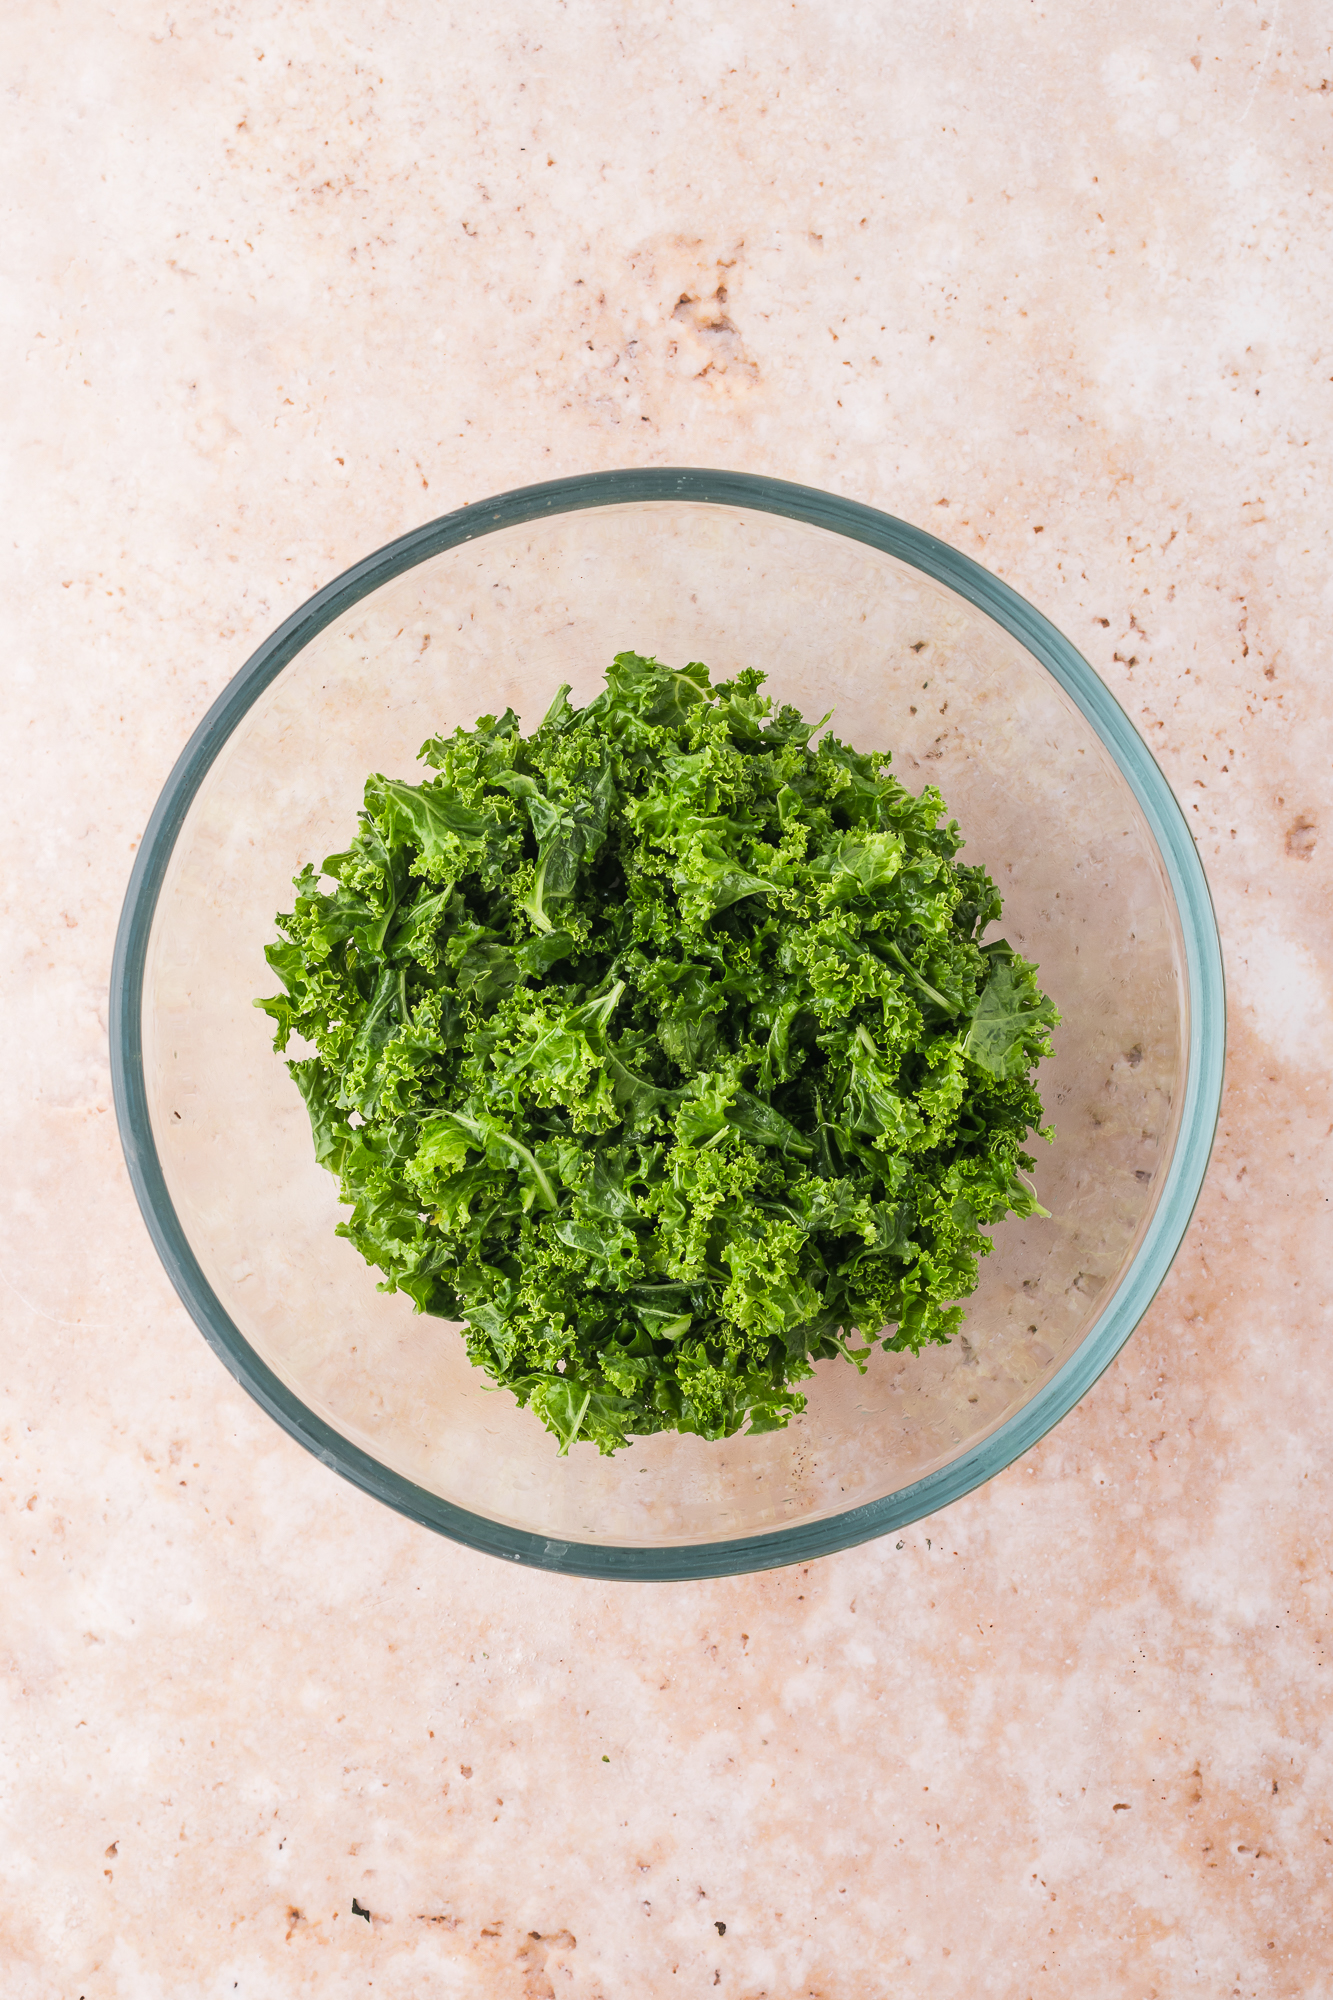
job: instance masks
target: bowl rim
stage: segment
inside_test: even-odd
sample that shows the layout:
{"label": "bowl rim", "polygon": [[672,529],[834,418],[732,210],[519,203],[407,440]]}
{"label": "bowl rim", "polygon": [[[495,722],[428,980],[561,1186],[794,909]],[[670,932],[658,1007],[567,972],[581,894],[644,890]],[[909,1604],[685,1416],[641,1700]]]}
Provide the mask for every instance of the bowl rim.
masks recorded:
{"label": "bowl rim", "polygon": [[[329,1468],[405,1516],[475,1550],[547,1570],[586,1577],[668,1581],[729,1575],[801,1563],[879,1537],[937,1512],[1012,1464],[1075,1406],[1120,1351],[1152,1301],[1182,1243],[1208,1166],[1221,1103],[1225,1048],[1225,992],[1221,945],[1205,873],[1182,807],[1126,712],[1067,638],[1010,586],[953,547],[906,521],[838,495],[766,476],[703,468],[653,467],[601,471],[524,486],[463,507],[403,535],[343,572],[296,610],[254,651],[199,722],[167,779],[136,853],[115,941],[109,995],[109,1036],[114,1104],[130,1179],[151,1239],[180,1298],[223,1365],[274,1420]],[[785,516],[881,549],[957,592],[1013,635],[1057,681],[1095,730],[1142,809],[1161,855],[1182,928],[1189,1032],[1179,1135],[1161,1195],[1126,1277],[1085,1338],[1032,1401],[955,1460],[883,1498],[816,1521],[713,1542],[646,1548],[566,1541],[502,1524],[448,1502],[377,1461],[305,1405],[250,1345],[211,1288],[170,1198],[149,1118],[142,1043],[143,985],[150,932],[171,854],[205,774],[255,701],[320,631],[375,589],[431,556],[506,527],[601,506],[683,500]]]}

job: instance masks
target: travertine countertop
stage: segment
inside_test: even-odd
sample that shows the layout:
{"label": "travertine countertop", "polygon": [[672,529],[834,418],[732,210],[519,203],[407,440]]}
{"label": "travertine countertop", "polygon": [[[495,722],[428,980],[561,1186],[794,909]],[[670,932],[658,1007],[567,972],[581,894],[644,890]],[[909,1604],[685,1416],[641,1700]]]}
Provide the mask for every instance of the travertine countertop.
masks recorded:
{"label": "travertine countertop", "polygon": [[[71,1],[16,10],[4,53],[11,275],[3,306],[6,361],[3,1257],[0,1985],[9,2000],[248,2000],[733,1994],[739,2000],[1330,1995],[1331,1750],[1330,1365],[1329,478],[1332,60],[1327,11],[1307,0],[1063,10],[1022,0],[848,9],[830,0],[619,10],[587,0],[519,0],[509,9]],[[128,1187],[110,1109],[105,1028],[110,943],[136,840],[186,734],[255,644],[318,584],[404,529],[489,492],[560,473],[647,462],[739,466],[831,488],[924,524],[1014,583],[1082,647],[1147,737],[1195,825],[1225,940],[1232,1016],[1228,1091],[1211,1176],[1174,1272],[1116,1368],[1042,1446],[943,1517],[808,1568],[712,1584],[614,1588],[511,1571],[420,1531],[349,1489],[271,1426],[213,1360],[160,1271]]]}

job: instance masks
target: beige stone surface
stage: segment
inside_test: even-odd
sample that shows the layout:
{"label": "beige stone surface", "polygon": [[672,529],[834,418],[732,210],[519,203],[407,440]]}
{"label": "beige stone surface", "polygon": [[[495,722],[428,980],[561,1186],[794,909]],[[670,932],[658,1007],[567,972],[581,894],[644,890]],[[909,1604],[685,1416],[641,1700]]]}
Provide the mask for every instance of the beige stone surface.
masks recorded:
{"label": "beige stone surface", "polygon": [[[0,1988],[10,2000],[246,2000],[727,1994],[765,2000],[1120,2000],[1333,1995],[1330,1516],[1330,695],[1330,22],[1314,0],[1061,9],[1020,0],[619,8],[589,0],[519,0],[507,7],[27,2],[5,19],[4,1014],[0,1424]],[[336,570],[422,520],[515,483],[640,462],[739,466],[825,486],[923,523],[1010,580],[1080,645],[1144,732],[1194,822],[1224,934],[1232,1009],[1229,1084],[1210,1180],[1171,1277],[1119,1363],[1059,1429],[988,1488],[904,1534],[804,1568],[704,1585],[610,1587],[515,1571],[434,1538],[353,1492],[277,1431],[214,1362],[160,1270],[131,1196],[113,1125],[105,1035],[110,943],[136,841],[185,736],[255,644]]]}

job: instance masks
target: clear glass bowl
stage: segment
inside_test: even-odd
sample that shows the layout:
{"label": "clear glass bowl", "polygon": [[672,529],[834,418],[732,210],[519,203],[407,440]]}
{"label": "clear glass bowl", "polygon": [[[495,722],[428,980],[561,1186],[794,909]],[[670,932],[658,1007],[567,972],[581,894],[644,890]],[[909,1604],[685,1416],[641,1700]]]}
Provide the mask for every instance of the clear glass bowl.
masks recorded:
{"label": "clear glass bowl", "polygon": [[[595,475],[524,489],[436,521],[369,558],[314,597],[247,662],[190,740],[158,804],[137,858],[117,942],[112,991],[114,1092],[127,1159],[147,1224],[181,1297],[224,1363],[281,1425],[341,1474],[414,1519],[500,1557],[590,1575],[674,1579],[789,1564],[892,1530],[943,1506],[1013,1461],[1073,1405],[1122,1347],[1178,1249],[1206,1167],[1220,1097],[1224,1019],[1220,950],[1202,870],[1179,806],[1130,722],[1073,647],[1004,584],[938,540],[886,515],[809,489],[739,474],[651,469]],[[1002,933],[1039,968],[1064,1017],[1041,1084],[1056,1143],[1035,1142],[1037,1191],[1052,1217],[1000,1224],[961,1336],[918,1357],[876,1351],[864,1378],[842,1361],[819,1364],[805,1413],[785,1431],[715,1443],[673,1435],[642,1440],[609,1460],[582,1443],[562,1459],[539,1422],[470,1366],[455,1330],[376,1290],[374,1275],[339,1237],[335,1181],[315,1164],[305,1111],[251,999],[274,986],[262,952],[298,867],[346,844],[369,771],[414,778],[421,741],[511,703],[530,729],[562,680],[587,701],[619,649],[768,673],[768,691],[815,717],[832,708],[839,736],[863,749],[889,749],[905,784],[935,783],[1005,897]]]}

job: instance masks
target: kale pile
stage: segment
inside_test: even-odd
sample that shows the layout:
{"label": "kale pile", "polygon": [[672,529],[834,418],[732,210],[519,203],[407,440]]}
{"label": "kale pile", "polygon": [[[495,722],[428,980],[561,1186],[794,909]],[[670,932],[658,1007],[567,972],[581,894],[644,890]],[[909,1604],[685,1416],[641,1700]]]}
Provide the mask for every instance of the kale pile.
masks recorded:
{"label": "kale pile", "polygon": [[296,877],[297,900],[266,956],[287,992],[256,1003],[274,1018],[279,1051],[296,1032],[316,1053],[288,1066],[308,1105],[318,1160],[340,1177],[345,1237],[422,1311],[461,1321],[470,1359],[537,1413],[564,1451],[581,1438],[611,1453],[633,1436],[674,1428],[713,1439],[785,1426],[817,1359],[844,1355],[863,1369],[872,1345],[914,1350],[954,1335],[990,1244],[981,1227],[1041,1210],[1023,1179],[1025,1137],[1043,1116],[1031,1075],[1059,1015],[1005,942],[979,942],[1002,903],[985,871],[954,861],[962,840],[933,787],[914,797],[888,773],[888,756],[859,754],[762,696],[756,670],[714,686],[699,663],[680,671],[622,652],[595,701],[578,710],[562,689],[531,738],[510,711],[422,747],[433,776],[418,786],[372,775],[351,847]]}

